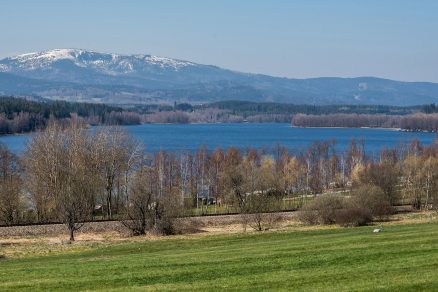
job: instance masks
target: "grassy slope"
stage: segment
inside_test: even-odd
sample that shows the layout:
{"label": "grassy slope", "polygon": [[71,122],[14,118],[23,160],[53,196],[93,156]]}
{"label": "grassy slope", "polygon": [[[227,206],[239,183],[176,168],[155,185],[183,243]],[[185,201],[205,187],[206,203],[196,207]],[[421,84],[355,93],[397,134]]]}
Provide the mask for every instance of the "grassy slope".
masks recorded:
{"label": "grassy slope", "polygon": [[291,232],[278,232],[242,235],[201,236],[182,239],[172,238],[96,247],[90,250],[56,255],[0,260],[0,290],[37,289],[43,290],[125,289],[129,287],[139,289],[169,289],[180,290],[234,288],[252,290],[270,289],[297,290],[402,290],[438,291],[438,222],[407,225],[393,225],[386,227],[384,233],[372,234],[372,227]]}

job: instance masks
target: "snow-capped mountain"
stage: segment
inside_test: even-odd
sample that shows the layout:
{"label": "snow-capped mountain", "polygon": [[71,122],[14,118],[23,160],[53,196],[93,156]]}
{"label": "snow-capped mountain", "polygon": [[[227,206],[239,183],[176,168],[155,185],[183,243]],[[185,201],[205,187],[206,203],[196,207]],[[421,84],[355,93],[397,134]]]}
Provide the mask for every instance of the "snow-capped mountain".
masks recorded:
{"label": "snow-capped mountain", "polygon": [[193,102],[206,102],[233,99],[237,100],[274,101],[302,104],[370,104],[411,105],[438,102],[438,84],[415,82],[401,82],[371,77],[345,78],[325,78],[293,79],[273,77],[265,75],[243,73],[220,68],[216,66],[198,64],[193,62],[149,55],[125,55],[105,53],[76,49],[56,49],[47,51],[23,54],[0,60],[0,94],[19,95],[37,95],[49,98],[99,102],[124,103],[139,103],[184,101]]}
{"label": "snow-capped mountain", "polygon": [[197,65],[191,62],[149,55],[134,55],[130,56],[114,54],[100,53],[92,51],[88,51],[77,49],[56,49],[48,51],[29,53],[7,58],[2,61],[2,71],[6,71],[10,69],[27,71],[43,69],[47,69],[61,61],[70,61],[76,66],[85,68],[87,67],[92,68],[103,73],[114,74],[126,74],[144,71],[145,67],[156,67],[161,69],[177,71],[182,68]]}
{"label": "snow-capped mountain", "polygon": [[137,86],[147,88],[151,87],[150,81],[171,83],[197,82],[212,81],[204,77],[205,71],[220,71],[217,67],[201,65],[186,61],[150,55],[125,55],[102,53],[77,49],[56,49],[47,51],[24,54],[7,58],[0,60],[0,72],[10,73],[26,77],[56,81],[104,85],[105,84],[112,85],[116,84]]}

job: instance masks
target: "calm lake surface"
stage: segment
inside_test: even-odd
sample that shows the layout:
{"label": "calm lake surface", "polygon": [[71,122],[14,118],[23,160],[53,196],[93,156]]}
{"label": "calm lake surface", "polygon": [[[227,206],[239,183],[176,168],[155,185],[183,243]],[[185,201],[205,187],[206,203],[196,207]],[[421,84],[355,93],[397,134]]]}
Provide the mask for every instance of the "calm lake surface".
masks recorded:
{"label": "calm lake surface", "polygon": [[[147,152],[155,152],[160,150],[173,151],[194,151],[204,144],[211,150],[218,147],[225,148],[233,146],[240,148],[252,147],[270,150],[278,143],[288,148],[291,152],[296,153],[303,150],[315,141],[335,139],[338,151],[346,150],[352,138],[360,139],[364,137],[367,154],[378,154],[383,147],[393,147],[399,144],[406,144],[415,138],[427,145],[433,143],[437,134],[431,133],[416,133],[382,129],[323,128],[293,128],[288,124],[262,123],[264,124],[186,124],[182,125],[168,124],[150,124],[125,127],[134,137],[145,144]],[[32,134],[24,135],[1,136],[0,141],[7,145],[12,151],[19,154],[24,151],[26,143],[30,138]]]}

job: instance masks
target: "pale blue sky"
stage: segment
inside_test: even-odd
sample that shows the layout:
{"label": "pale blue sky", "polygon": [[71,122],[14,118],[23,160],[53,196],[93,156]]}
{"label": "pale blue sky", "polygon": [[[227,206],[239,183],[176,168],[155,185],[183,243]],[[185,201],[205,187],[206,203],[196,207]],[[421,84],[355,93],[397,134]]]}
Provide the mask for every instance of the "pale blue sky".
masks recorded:
{"label": "pale blue sky", "polygon": [[73,1],[51,0],[1,0],[0,5],[0,58],[20,53],[56,48],[79,48],[118,53],[146,53],[183,59],[242,71],[297,78],[328,76],[377,76],[400,80],[438,82],[438,0],[367,0],[362,1],[344,0],[306,0],[298,1],[264,0],[215,0],[173,0],[142,1],[128,0],[77,0]]}

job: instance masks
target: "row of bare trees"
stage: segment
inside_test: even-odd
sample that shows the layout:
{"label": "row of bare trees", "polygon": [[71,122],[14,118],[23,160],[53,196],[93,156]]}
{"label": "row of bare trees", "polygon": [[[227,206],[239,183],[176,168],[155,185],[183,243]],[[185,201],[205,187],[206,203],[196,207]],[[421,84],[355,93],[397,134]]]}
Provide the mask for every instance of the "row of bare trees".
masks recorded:
{"label": "row of bare trees", "polygon": [[293,114],[273,114],[265,113],[245,115],[236,114],[229,110],[214,108],[202,108],[191,111],[182,111],[178,110],[172,111],[161,111],[145,114],[142,117],[144,123],[176,123],[180,124],[193,123],[240,123],[244,122],[261,123],[267,122],[284,123],[290,122]]}
{"label": "row of bare trees", "polygon": [[416,114],[404,115],[369,114],[339,114],[317,115],[313,115],[297,114],[292,117],[292,125],[299,127],[361,127],[384,128],[397,128],[412,131],[427,131],[434,132],[438,131],[438,114],[434,113],[429,114],[421,113],[414,113]]}
{"label": "row of bare trees", "polygon": [[0,134],[6,134],[26,132],[34,131],[45,124],[45,119],[39,114],[23,112],[15,113],[9,119],[4,113],[0,114]]}
{"label": "row of bare trees", "polygon": [[[175,232],[174,220],[178,217],[193,214],[194,209],[200,214],[208,207],[217,213],[236,212],[242,214],[246,223],[258,230],[265,229],[270,217],[265,214],[289,208],[288,201],[295,201],[294,209],[308,198],[318,197],[330,192],[341,193],[359,190],[360,194],[369,193],[370,199],[378,191],[389,204],[409,203],[420,209],[430,209],[438,205],[438,144],[424,147],[417,141],[413,141],[409,146],[382,150],[380,159],[369,159],[364,150],[365,142],[352,140],[347,150],[340,153],[335,150],[335,141],[314,142],[306,151],[292,155],[283,147],[277,145],[272,152],[250,149],[240,150],[235,148],[210,150],[203,146],[195,153],[170,153],[162,151],[154,154],[145,154],[144,147],[119,127],[103,127],[94,131],[86,130],[80,119],[73,119],[70,124],[51,123],[45,130],[35,134],[21,157],[14,156],[4,146],[0,146],[0,224],[63,222],[68,226],[72,240],[75,232],[87,221],[104,219],[119,220],[136,234],[143,234],[150,230],[168,234]],[[354,202],[367,202],[366,197]],[[362,186],[370,186],[366,192]]]}
{"label": "row of bare trees", "polygon": [[159,111],[143,115],[143,123],[174,123],[178,124],[195,123],[221,123],[244,122],[244,117],[235,115],[230,112],[231,111],[212,108],[208,108],[204,109],[198,109],[190,112],[177,110],[173,111]]}

